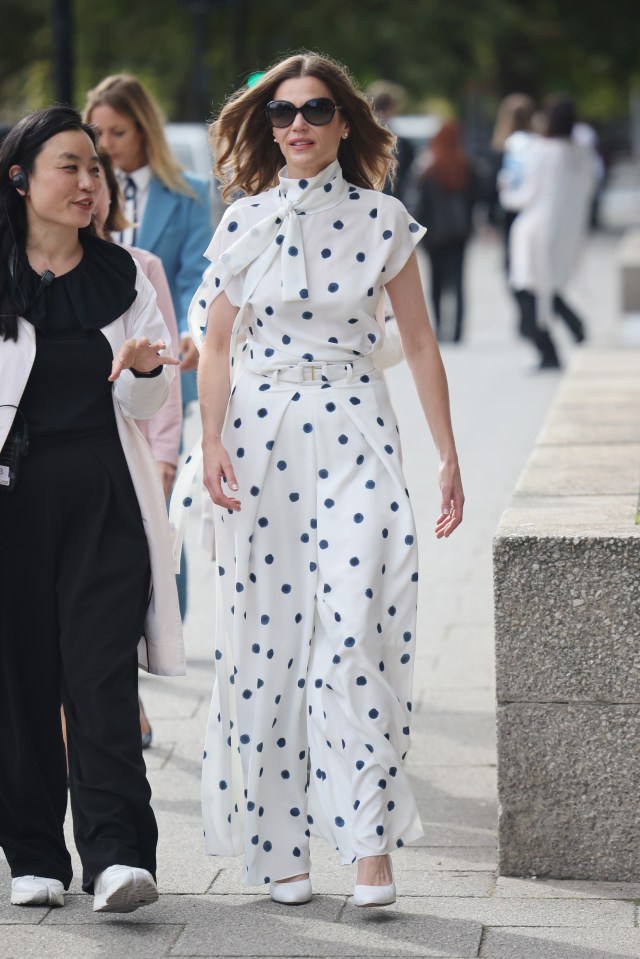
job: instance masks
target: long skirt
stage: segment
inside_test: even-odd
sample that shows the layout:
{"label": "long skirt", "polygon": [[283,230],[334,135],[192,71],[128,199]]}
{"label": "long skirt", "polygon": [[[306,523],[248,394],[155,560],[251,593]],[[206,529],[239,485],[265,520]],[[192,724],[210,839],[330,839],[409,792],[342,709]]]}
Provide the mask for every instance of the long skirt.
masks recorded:
{"label": "long skirt", "polygon": [[284,381],[279,376],[243,371],[232,393],[223,435],[239,483],[240,513],[216,507],[217,583],[216,679],[207,731],[203,768],[203,809],[206,851],[213,855],[245,854],[245,883],[260,884],[309,871],[309,834],[318,833],[338,850],[343,863],[389,852],[422,835],[420,818],[403,765],[409,744],[418,570],[415,526],[402,471],[398,429],[382,375],[376,370],[360,375],[344,374],[341,379]]}

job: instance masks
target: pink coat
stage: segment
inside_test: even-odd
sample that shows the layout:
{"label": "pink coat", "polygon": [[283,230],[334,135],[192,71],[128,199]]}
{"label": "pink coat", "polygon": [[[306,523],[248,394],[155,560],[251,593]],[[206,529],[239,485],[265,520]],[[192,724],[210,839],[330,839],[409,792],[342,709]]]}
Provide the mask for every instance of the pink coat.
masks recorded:
{"label": "pink coat", "polygon": [[[163,407],[149,419],[136,420],[136,424],[149,444],[155,461],[168,463],[177,467],[181,440],[182,420],[181,378],[179,374],[172,379],[168,400]],[[157,297],[157,303],[171,337],[171,352],[175,357],[180,355],[180,342],[174,308],[166,275],[160,258],[154,254],[136,247],[125,247],[140,266],[142,271],[154,287]]]}

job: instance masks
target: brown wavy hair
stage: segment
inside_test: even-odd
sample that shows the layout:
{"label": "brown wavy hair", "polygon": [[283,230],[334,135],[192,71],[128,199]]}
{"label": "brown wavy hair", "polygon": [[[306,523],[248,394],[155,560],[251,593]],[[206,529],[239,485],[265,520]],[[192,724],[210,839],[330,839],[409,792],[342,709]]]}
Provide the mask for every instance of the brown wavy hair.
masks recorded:
{"label": "brown wavy hair", "polygon": [[292,78],[310,76],[321,80],[327,87],[336,103],[341,106],[341,116],[349,123],[349,137],[340,141],[338,157],[345,179],[360,188],[381,189],[385,182],[394,177],[397,164],[395,153],[395,136],[376,119],[368,99],[358,88],[345,67],[327,56],[304,50],[274,64],[252,88],[244,87],[232,94],[208,131],[215,160],[214,172],[222,182],[222,196],[227,201],[239,191],[252,196],[274,186],[278,180],[277,175],[283,164],[280,148],[274,143],[272,129],[265,115],[265,108],[282,82]]}

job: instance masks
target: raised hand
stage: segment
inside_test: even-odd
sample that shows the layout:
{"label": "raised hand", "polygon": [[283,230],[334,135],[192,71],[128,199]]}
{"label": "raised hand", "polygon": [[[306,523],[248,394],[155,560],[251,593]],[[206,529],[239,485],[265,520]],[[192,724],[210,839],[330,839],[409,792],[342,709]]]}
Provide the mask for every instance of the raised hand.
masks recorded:
{"label": "raised hand", "polygon": [[140,373],[149,373],[161,365],[179,365],[179,360],[169,355],[160,355],[160,351],[166,348],[165,342],[161,339],[152,344],[146,336],[138,340],[131,338],[125,341],[114,356],[111,373],[108,378],[109,382],[115,382],[124,369],[133,369]]}

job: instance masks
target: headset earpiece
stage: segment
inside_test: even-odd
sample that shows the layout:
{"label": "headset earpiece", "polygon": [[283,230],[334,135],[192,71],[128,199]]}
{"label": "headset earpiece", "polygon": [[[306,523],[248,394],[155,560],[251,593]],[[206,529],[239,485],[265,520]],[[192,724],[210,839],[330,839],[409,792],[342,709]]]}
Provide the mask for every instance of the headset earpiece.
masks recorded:
{"label": "headset earpiece", "polygon": [[28,183],[26,175],[21,169],[11,177],[11,182],[13,186],[16,190],[22,190],[26,194],[28,190]]}

